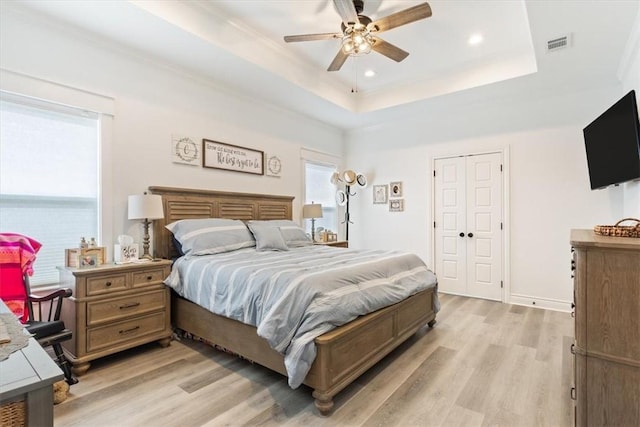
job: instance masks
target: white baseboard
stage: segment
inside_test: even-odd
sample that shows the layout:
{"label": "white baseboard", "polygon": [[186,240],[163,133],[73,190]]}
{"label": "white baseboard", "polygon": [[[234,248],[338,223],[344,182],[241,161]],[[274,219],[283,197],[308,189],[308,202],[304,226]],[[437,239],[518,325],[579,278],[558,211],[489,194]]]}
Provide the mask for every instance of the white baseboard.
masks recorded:
{"label": "white baseboard", "polygon": [[[504,303],[510,304],[550,310],[564,312],[571,312],[571,302],[527,296],[523,295],[512,294],[508,300]],[[476,296],[460,293],[438,291],[438,293],[475,298],[479,298]]]}
{"label": "white baseboard", "polygon": [[534,297],[523,295],[511,294],[508,303],[518,305],[564,312],[571,312],[571,301],[564,301]]}

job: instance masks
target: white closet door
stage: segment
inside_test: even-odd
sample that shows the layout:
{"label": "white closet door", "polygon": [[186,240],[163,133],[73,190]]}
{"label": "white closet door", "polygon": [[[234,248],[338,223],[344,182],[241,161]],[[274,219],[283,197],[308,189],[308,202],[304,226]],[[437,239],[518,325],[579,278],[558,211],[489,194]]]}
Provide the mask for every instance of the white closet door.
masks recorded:
{"label": "white closet door", "polygon": [[467,287],[467,294],[491,300],[501,300],[502,294],[501,284],[502,274],[502,234],[501,230],[502,216],[502,183],[500,167],[501,163],[501,154],[494,153],[467,157],[466,193],[467,197],[466,210],[467,222],[467,262],[468,266]]}
{"label": "white closet door", "polygon": [[466,235],[465,181],[466,171],[465,157],[456,158],[440,159],[435,161],[435,193],[436,214],[435,218],[436,226],[435,230],[436,248],[436,268],[439,289],[446,293],[462,294],[466,293],[467,272],[466,237],[460,237],[460,233]]}
{"label": "white closet door", "polygon": [[434,231],[435,247],[435,268],[439,284],[439,290],[445,293],[465,295],[500,301],[502,297],[502,188],[501,153],[486,154],[435,160],[434,209],[436,226]]}

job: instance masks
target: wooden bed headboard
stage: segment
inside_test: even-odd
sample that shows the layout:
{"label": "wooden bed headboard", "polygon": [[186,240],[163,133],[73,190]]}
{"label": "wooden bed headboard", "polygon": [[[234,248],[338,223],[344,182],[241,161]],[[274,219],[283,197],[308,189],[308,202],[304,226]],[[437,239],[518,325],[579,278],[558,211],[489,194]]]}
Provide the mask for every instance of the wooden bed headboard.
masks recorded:
{"label": "wooden bed headboard", "polygon": [[191,189],[151,186],[148,193],[162,196],[165,218],[153,221],[153,253],[156,258],[172,259],[178,256],[171,233],[164,227],[172,222],[183,219],[206,218],[222,218],[246,220],[253,220],[292,219],[292,206],[293,196],[268,195]]}

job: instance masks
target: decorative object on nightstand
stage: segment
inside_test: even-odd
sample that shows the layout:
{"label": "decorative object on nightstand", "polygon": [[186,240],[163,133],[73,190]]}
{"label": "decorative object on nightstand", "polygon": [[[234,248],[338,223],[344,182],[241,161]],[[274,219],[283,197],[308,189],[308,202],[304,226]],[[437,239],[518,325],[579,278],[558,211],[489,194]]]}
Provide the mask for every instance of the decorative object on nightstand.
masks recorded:
{"label": "decorative object on nightstand", "polygon": [[141,258],[146,259],[154,259],[149,252],[150,242],[149,227],[151,220],[163,218],[164,214],[162,199],[160,195],[150,195],[145,192],[143,195],[132,195],[128,197],[128,219],[143,219],[144,228],[143,251]]}
{"label": "decorative object on nightstand", "polygon": [[[65,249],[65,266],[70,267],[77,268],[81,266],[90,267],[104,264],[106,260],[106,252],[105,247],[94,247]],[[90,257],[94,259],[94,265],[87,265],[87,257]]]}
{"label": "decorative object on nightstand", "polygon": [[319,237],[318,243],[331,243],[336,242],[338,241],[337,236],[337,234],[332,232],[331,230],[324,230],[320,232]]}
{"label": "decorative object on nightstand", "polygon": [[312,203],[303,206],[303,218],[307,219],[311,219],[312,240],[315,241],[315,218],[323,218],[322,209],[322,204],[315,204],[312,200]]}
{"label": "decorative object on nightstand", "polygon": [[353,170],[346,170],[341,174],[337,172],[334,173],[331,178],[331,183],[337,186],[341,183],[345,183],[345,190],[338,190],[336,193],[336,201],[339,206],[346,206],[345,219],[341,222],[345,224],[346,239],[348,242],[349,223],[354,224],[350,219],[349,204],[349,198],[354,196],[357,194],[350,189],[355,185],[359,186],[361,188],[366,188],[367,184],[367,177],[363,174],[354,172]]}
{"label": "decorative object on nightstand", "polygon": [[138,244],[133,243],[133,237],[126,235],[121,235],[117,237],[118,243],[114,245],[114,253],[113,257],[114,263],[119,264],[123,264],[138,261]]}

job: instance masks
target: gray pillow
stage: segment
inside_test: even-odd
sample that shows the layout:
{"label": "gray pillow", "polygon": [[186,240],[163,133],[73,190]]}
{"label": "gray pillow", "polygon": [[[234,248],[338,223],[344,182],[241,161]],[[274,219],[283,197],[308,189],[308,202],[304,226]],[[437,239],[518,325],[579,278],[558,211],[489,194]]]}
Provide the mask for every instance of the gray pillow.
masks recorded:
{"label": "gray pillow", "polygon": [[288,251],[289,249],[284,240],[279,228],[260,225],[258,224],[248,224],[248,226],[255,238],[257,251]]}
{"label": "gray pillow", "polygon": [[233,251],[238,249],[255,246],[256,242],[244,222],[238,220],[214,218],[204,218],[202,219],[190,219],[180,220],[167,225],[166,228],[171,231],[176,239],[181,245],[183,254],[196,255],[214,254]]}
{"label": "gray pillow", "polygon": [[313,242],[310,237],[303,228],[301,228],[298,224],[291,220],[265,220],[263,221],[257,220],[248,221],[248,225],[255,224],[263,226],[279,228],[286,244],[289,248],[293,247],[312,246]]}

